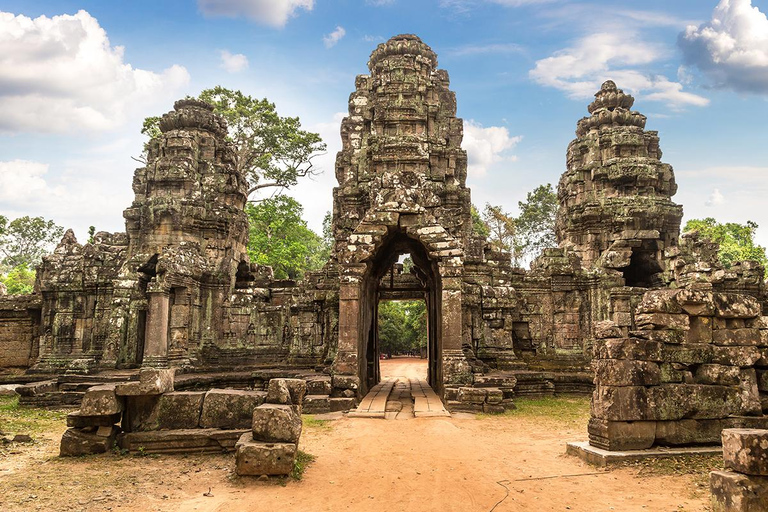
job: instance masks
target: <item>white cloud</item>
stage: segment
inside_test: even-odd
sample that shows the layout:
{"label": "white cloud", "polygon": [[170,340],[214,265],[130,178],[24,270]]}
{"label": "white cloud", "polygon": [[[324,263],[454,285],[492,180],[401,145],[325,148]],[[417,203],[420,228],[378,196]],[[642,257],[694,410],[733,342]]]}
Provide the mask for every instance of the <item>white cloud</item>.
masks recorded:
{"label": "white cloud", "polygon": [[468,172],[470,176],[478,177],[486,175],[492,164],[502,161],[515,161],[516,157],[507,153],[521,141],[523,136],[510,136],[506,127],[499,127],[495,126],[485,127],[471,120],[464,122],[464,136],[462,144],[462,148],[468,152]]}
{"label": "white cloud", "polygon": [[346,34],[346,32],[344,28],[338,25],[335,30],[329,34],[323,37],[323,42],[326,48],[330,48],[336,45]]}
{"label": "white cloud", "polygon": [[0,113],[0,131],[69,132],[75,129],[96,130],[110,129],[120,125],[129,113],[145,108],[148,104],[167,100],[190,80],[186,69],[180,66],[173,66],[159,73],[134,68],[124,61],[124,47],[111,45],[106,33],[95,18],[82,9],[76,15],[42,16],[34,19],[0,11]]}
{"label": "white cloud", "polygon": [[242,54],[232,54],[226,50],[220,50],[221,63],[221,67],[230,73],[236,73],[244,70],[248,68],[249,64],[247,57]]}
{"label": "white cloud", "polygon": [[575,99],[588,99],[599,89],[602,82],[609,79],[614,80],[619,87],[647,100],[664,102],[673,109],[679,109],[685,106],[707,106],[709,99],[682,90],[682,84],[671,81],[664,76],[642,70],[666,56],[666,50],[661,46],[643,41],[631,33],[617,33],[605,32],[588,35],[577,41],[574,46],[555,52],[552,56],[537,61],[535,68],[529,71],[529,76],[538,83],[562,90]]}
{"label": "white cloud", "polygon": [[696,66],[709,76],[718,87],[730,88],[738,91],[768,94],[768,17],[748,0],[721,0],[715,9],[710,21],[697,27],[690,24],[680,35],[679,43],[688,62]]}
{"label": "white cloud", "polygon": [[705,202],[705,205],[709,207],[714,206],[720,205],[724,203],[724,197],[718,188],[715,188]]}
{"label": "white cloud", "polygon": [[314,8],[314,0],[198,0],[198,6],[203,14],[209,16],[218,16],[234,18],[245,17],[259,23],[279,28],[284,27],[288,19],[296,15],[299,9],[310,11]]}
{"label": "white cloud", "polygon": [[10,161],[0,162],[0,202],[4,209],[12,210],[23,209],[36,202],[38,197],[49,200],[56,196],[60,196],[64,193],[60,187],[54,188],[50,187],[44,177],[49,171],[49,164],[19,159]]}
{"label": "white cloud", "polygon": [[365,0],[365,3],[370,5],[377,6],[385,6],[394,4],[397,0]]}

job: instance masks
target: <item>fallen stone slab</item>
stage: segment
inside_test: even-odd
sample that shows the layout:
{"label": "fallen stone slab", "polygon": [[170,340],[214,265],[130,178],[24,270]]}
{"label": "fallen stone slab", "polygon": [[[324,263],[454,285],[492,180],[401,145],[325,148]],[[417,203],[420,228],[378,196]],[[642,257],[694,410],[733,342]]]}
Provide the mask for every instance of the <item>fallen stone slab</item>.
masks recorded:
{"label": "fallen stone slab", "polygon": [[247,432],[241,436],[236,445],[236,473],[241,476],[282,475],[289,475],[293,469],[297,448],[295,443],[268,443],[253,441],[253,432]]}
{"label": "fallen stone slab", "polygon": [[85,416],[105,416],[119,413],[123,411],[123,402],[115,393],[116,384],[103,384],[88,389],[83,397],[80,409],[80,413]]}
{"label": "fallen stone slab", "polygon": [[139,382],[134,381],[117,384],[115,389],[117,396],[127,396],[158,395],[174,391],[174,381],[175,369],[141,368],[139,375]]}
{"label": "fallen stone slab", "polygon": [[203,404],[206,392],[202,391],[176,391],[161,395],[155,410],[154,418],[154,423],[157,429],[164,430],[191,429],[199,428]]}
{"label": "fallen stone slab", "polygon": [[207,392],[204,398],[200,422],[201,428],[240,429],[250,429],[252,425],[253,413],[254,409],[264,403],[267,393],[262,391],[251,391],[220,389],[214,389]]}
{"label": "fallen stone slab", "polygon": [[4,385],[0,385],[0,396],[16,396],[20,394],[16,391],[19,388],[23,386],[19,384],[6,384]]}
{"label": "fallen stone slab", "polygon": [[90,427],[82,429],[72,428],[67,429],[62,437],[60,447],[60,456],[78,456],[105,453],[114,447],[119,430],[116,426],[106,426],[104,427]]}
{"label": "fallen stone slab", "polygon": [[67,414],[67,426],[75,428],[110,426],[119,422],[121,418],[121,414],[117,413],[109,415],[84,415],[80,410]]}
{"label": "fallen stone slab", "polygon": [[751,476],[729,471],[715,471],[710,473],[711,504],[713,512],[756,512],[768,510],[768,477]]}
{"label": "fallen stone slab", "polygon": [[306,393],[310,395],[330,395],[331,391],[332,391],[331,378],[330,376],[323,376],[319,377],[314,377],[307,381],[306,384],[307,388]]}
{"label": "fallen stone slab", "polygon": [[341,397],[337,398],[331,398],[329,401],[330,412],[348,411],[353,409],[357,407],[357,402],[355,398],[350,398]]}
{"label": "fallen stone slab", "polygon": [[266,399],[266,403],[290,405],[291,403],[291,394],[285,382],[285,379],[276,378],[270,380],[268,385]]}
{"label": "fallen stone slab", "polygon": [[259,441],[277,443],[287,442],[290,443],[298,443],[302,430],[302,421],[300,416],[295,407],[291,405],[271,404],[263,404],[255,409],[253,413],[252,431],[254,440]]}
{"label": "fallen stone slab", "polygon": [[724,429],[722,433],[722,442],[724,462],[727,469],[744,474],[758,476],[768,476],[768,430],[752,429]]}
{"label": "fallen stone slab", "polygon": [[147,453],[212,453],[233,451],[237,441],[242,435],[251,430],[237,429],[226,430],[216,429],[181,429],[177,430],[123,433],[118,437],[117,442],[119,447],[132,453],[142,452]]}

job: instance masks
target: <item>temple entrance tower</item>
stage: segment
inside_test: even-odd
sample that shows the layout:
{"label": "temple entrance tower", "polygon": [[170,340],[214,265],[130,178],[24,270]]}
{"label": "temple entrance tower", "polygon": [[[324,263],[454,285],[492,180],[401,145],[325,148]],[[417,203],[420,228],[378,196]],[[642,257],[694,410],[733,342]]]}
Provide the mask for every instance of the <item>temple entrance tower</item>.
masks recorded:
{"label": "temple entrance tower", "polygon": [[569,144],[567,155],[567,169],[560,179],[558,190],[560,205],[557,216],[557,236],[560,246],[574,251],[580,258],[583,268],[599,267],[620,271],[626,286],[648,288],[662,286],[664,250],[677,244],[683,208],[670,200],[678,190],[672,167],[661,161],[658,132],[645,130],[646,116],[631,110],[635,99],[616,87],[614,81],[606,81],[595,95],[595,99],[588,107],[589,115],[577,123],[576,138]]}
{"label": "temple entrance tower", "polygon": [[470,191],[466,186],[467,158],[461,147],[463,123],[456,115],[456,96],[450,91],[447,71],[437,69],[436,54],[415,35],[399,35],[378,46],[369,60],[370,74],[356,77],[356,89],[350,97],[349,114],[342,122],[341,131],[343,146],[337,157],[336,174],[339,185],[334,191],[333,229],[336,241],[334,251],[340,274],[339,341],[335,370],[338,374],[358,375],[362,393],[378,379],[376,316],[380,280],[401,254],[410,253],[421,281],[429,318],[429,382],[439,394],[446,384],[466,379],[468,368],[462,349],[462,280],[465,248],[471,236]]}

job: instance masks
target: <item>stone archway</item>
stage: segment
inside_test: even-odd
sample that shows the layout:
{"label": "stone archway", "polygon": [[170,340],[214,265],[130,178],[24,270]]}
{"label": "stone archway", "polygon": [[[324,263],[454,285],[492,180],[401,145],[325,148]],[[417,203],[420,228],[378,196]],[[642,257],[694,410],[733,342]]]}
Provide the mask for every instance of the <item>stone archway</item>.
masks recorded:
{"label": "stone archway", "polygon": [[355,375],[360,379],[360,394],[364,395],[370,387],[378,381],[378,353],[376,323],[379,281],[400,254],[409,253],[423,281],[428,313],[428,333],[429,383],[438,394],[442,395],[446,382],[451,382],[455,374],[468,371],[461,345],[462,320],[461,315],[461,300],[462,252],[458,240],[453,237],[429,215],[404,208],[403,212],[386,212],[387,224],[374,224],[372,220],[384,218],[381,213],[371,212],[350,237],[340,256],[339,348],[335,368],[336,374]]}

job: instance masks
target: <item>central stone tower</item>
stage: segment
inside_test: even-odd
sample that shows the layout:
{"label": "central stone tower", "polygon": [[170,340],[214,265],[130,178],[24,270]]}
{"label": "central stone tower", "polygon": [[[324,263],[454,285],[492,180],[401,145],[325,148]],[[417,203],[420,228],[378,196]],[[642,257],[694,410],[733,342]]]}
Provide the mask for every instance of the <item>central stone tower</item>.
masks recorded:
{"label": "central stone tower", "polygon": [[414,35],[398,35],[374,49],[368,64],[371,74],[357,77],[355,90],[349,99],[349,114],[341,124],[342,148],[337,157],[336,174],[339,185],[334,191],[334,217],[335,255],[341,268],[339,353],[334,367],[338,373],[360,376],[363,388],[377,381],[378,363],[372,359],[377,352],[376,318],[380,280],[402,253],[411,255],[429,313],[429,380],[437,390],[454,380],[466,378],[467,366],[461,347],[461,277],[463,272],[464,250],[471,236],[470,193],[466,187],[467,157],[461,146],[464,124],[456,116],[456,96],[450,89],[447,71],[436,69],[438,59],[432,49]]}

